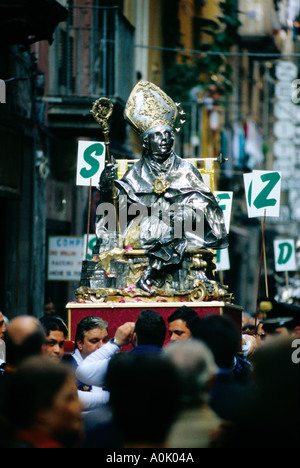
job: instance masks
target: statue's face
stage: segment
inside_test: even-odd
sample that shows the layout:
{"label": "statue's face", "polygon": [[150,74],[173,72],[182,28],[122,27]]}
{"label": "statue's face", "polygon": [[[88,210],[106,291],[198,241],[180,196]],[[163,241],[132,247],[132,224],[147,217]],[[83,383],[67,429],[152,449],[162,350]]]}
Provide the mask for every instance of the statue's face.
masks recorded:
{"label": "statue's face", "polygon": [[162,161],[166,159],[170,153],[172,149],[174,141],[174,137],[171,131],[167,130],[159,130],[161,131],[156,131],[152,133],[148,136],[148,146],[150,154],[158,160],[162,160]]}

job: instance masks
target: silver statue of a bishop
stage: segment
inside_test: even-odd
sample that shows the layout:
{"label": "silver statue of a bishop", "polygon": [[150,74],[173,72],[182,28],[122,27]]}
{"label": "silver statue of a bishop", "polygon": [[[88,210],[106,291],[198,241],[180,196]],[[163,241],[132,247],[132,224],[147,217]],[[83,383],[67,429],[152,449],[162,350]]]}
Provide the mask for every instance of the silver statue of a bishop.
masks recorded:
{"label": "silver statue of a bishop", "polygon": [[[143,153],[141,159],[130,168],[121,179],[114,181],[118,198],[120,218],[120,231],[125,243],[128,238],[137,238],[137,244],[133,247],[145,249],[149,258],[149,266],[139,280],[138,287],[151,292],[151,285],[155,283],[156,273],[181,264],[186,252],[197,249],[223,249],[228,247],[228,240],[223,213],[210,189],[203,181],[201,174],[191,163],[180,157],[173,151],[175,126],[178,115],[178,107],[168,95],[154,84],[146,81],[140,81],[134,88],[127,102],[124,113],[125,119],[141,137],[143,142]],[[100,180],[101,203],[109,202],[111,195],[111,183],[115,176],[115,169],[112,163],[102,173]],[[108,234],[103,214],[96,217],[96,232],[98,239]],[[123,224],[122,217],[126,220]]]}

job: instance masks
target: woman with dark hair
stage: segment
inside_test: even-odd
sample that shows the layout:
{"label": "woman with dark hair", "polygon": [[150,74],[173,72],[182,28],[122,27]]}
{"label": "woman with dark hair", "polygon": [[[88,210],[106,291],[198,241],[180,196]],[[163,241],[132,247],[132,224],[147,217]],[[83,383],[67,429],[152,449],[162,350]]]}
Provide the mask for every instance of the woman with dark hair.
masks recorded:
{"label": "woman with dark hair", "polygon": [[6,448],[74,448],[80,445],[83,428],[81,411],[82,407],[78,397],[73,371],[70,367],[55,363],[47,356],[40,356],[26,360],[7,382],[4,399],[5,405],[3,409],[3,419],[8,429],[10,437]]}

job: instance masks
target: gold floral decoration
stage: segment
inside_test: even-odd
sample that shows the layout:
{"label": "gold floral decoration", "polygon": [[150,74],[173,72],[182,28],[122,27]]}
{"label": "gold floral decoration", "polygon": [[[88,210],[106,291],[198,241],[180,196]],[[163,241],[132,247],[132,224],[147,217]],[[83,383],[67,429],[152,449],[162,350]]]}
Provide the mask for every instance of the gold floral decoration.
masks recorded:
{"label": "gold floral decoration", "polygon": [[159,178],[155,180],[152,187],[153,187],[154,192],[159,195],[160,195],[166,192],[166,190],[170,187],[170,183],[166,180],[163,178]]}

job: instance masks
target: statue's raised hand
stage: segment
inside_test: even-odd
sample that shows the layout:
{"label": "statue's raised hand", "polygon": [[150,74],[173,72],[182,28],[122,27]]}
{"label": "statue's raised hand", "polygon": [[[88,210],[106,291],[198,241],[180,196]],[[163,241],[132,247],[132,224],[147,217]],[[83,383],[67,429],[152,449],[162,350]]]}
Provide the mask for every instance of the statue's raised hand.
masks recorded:
{"label": "statue's raised hand", "polygon": [[114,163],[107,164],[104,170],[102,171],[99,182],[100,190],[107,191],[111,189],[112,185],[112,183],[115,179],[116,173],[115,174],[116,168],[115,160]]}

